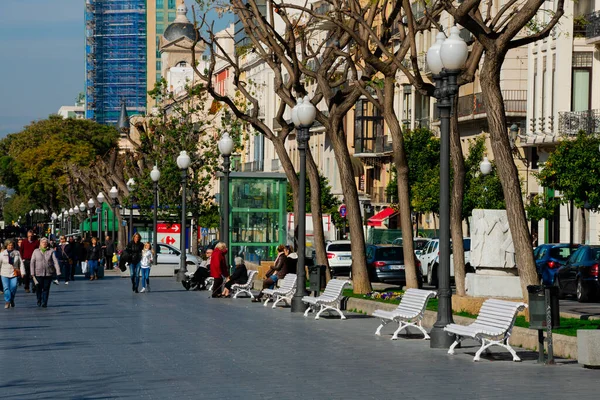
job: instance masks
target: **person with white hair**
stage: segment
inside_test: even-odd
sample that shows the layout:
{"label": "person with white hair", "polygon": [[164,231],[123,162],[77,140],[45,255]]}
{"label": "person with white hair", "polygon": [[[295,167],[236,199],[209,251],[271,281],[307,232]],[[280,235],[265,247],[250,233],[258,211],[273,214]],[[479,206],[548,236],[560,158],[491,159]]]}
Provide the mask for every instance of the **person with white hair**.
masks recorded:
{"label": "person with white hair", "polygon": [[33,280],[36,285],[37,305],[46,308],[48,301],[50,288],[53,278],[53,276],[61,274],[60,266],[53,249],[49,247],[48,239],[43,237],[40,241],[39,247],[33,251],[30,267]]}
{"label": "person with white hair", "polygon": [[243,284],[247,283],[248,279],[248,275],[246,265],[245,267],[244,260],[240,257],[235,257],[234,261],[235,269],[231,276],[227,278],[225,285],[222,295],[224,297],[230,297],[231,286],[234,284]]}

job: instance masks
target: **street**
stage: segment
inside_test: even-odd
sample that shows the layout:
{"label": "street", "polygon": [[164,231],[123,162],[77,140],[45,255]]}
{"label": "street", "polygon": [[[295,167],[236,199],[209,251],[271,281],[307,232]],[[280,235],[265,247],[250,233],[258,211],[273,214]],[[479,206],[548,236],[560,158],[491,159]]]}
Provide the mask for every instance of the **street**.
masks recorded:
{"label": "street", "polygon": [[411,338],[390,341],[390,331],[380,337],[373,335],[379,321],[364,315],[349,313],[347,321],[326,317],[318,321],[281,309],[273,310],[245,299],[210,299],[207,292],[187,292],[172,278],[152,278],[152,293],[132,294],[129,279],[108,276],[103,280],[92,282],[79,280],[67,286],[52,286],[48,309],[36,308],[35,296],[18,290],[15,309],[3,310],[0,337],[4,372],[0,389],[3,399],[111,399],[115,398],[206,399],[381,399],[389,398],[428,399],[441,396],[445,398],[502,399],[517,397],[532,399],[562,399],[566,396],[595,398],[598,372],[584,369],[571,360],[561,360],[553,367],[536,364],[537,353],[519,350],[523,363],[513,363],[502,349],[493,348],[490,356],[478,363],[472,362],[475,342],[467,342],[455,356],[448,356],[445,350],[431,350],[427,341]]}

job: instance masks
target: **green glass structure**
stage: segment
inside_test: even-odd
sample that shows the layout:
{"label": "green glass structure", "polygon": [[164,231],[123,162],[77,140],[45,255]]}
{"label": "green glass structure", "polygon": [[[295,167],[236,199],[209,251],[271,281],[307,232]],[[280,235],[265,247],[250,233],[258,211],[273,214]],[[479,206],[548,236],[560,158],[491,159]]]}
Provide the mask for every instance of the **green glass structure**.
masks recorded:
{"label": "green glass structure", "polygon": [[286,197],[287,179],[284,174],[274,173],[253,173],[233,172],[230,174],[229,189],[230,196],[229,235],[230,250],[228,254],[231,262],[235,256],[241,256],[247,261],[259,264],[263,261],[273,261],[277,255],[276,249],[278,245],[286,243]]}

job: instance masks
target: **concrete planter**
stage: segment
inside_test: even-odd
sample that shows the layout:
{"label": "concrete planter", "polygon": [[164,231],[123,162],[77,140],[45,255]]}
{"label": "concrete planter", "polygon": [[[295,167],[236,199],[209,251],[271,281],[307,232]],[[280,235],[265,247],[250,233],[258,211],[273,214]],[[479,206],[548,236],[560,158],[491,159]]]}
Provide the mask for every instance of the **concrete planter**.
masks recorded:
{"label": "concrete planter", "polygon": [[583,365],[586,368],[600,368],[600,330],[577,330],[578,363]]}

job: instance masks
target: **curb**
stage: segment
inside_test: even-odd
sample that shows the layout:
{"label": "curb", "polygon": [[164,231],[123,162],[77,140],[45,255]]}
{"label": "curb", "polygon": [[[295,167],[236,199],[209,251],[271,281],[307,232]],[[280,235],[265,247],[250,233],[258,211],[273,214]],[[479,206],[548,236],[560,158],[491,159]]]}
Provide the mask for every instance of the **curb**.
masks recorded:
{"label": "curb", "polygon": [[[578,353],[577,346],[577,337],[568,336],[559,334],[553,334],[553,350],[554,356],[575,359]],[[538,342],[538,331],[526,328],[514,327],[510,339],[510,343],[514,346],[519,346],[531,350],[537,350]],[[371,315],[377,309],[392,311],[398,306],[394,304],[382,303],[376,301],[353,298],[347,298],[346,305],[346,310],[354,310]],[[430,330],[437,319],[437,313],[432,311],[426,311],[423,321],[423,326]],[[459,316],[453,316],[454,322],[461,325],[467,325],[475,321],[473,319]],[[372,329],[376,330],[376,324]]]}

